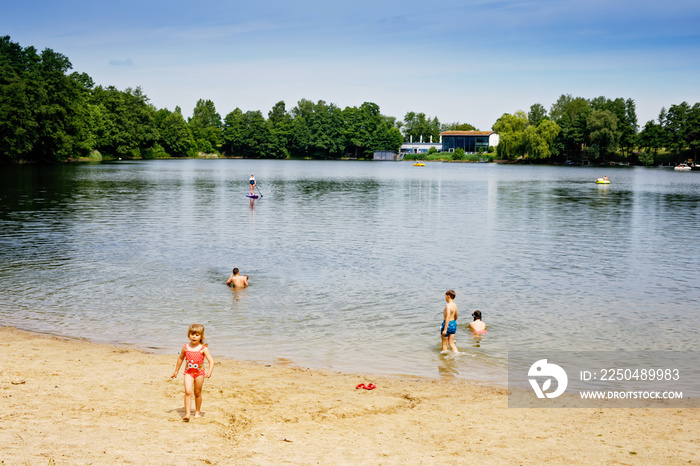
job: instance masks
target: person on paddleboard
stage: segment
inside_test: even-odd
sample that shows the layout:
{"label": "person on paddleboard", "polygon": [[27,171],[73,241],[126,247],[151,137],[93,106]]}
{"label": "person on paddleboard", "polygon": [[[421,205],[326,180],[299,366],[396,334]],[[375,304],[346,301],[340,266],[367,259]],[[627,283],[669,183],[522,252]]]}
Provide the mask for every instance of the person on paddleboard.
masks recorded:
{"label": "person on paddleboard", "polygon": [[250,175],[249,182],[250,187],[249,190],[249,195],[254,195],[255,192],[256,182],[255,178],[253,174]]}

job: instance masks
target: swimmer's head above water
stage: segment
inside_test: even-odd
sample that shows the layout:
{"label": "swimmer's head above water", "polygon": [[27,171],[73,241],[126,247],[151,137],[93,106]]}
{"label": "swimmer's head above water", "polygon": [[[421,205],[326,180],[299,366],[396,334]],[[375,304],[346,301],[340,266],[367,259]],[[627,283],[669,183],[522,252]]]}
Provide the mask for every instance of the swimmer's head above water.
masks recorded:
{"label": "swimmer's head above water", "polygon": [[481,320],[481,311],[477,310],[475,311],[474,311],[472,315],[474,319],[474,321],[479,320]]}

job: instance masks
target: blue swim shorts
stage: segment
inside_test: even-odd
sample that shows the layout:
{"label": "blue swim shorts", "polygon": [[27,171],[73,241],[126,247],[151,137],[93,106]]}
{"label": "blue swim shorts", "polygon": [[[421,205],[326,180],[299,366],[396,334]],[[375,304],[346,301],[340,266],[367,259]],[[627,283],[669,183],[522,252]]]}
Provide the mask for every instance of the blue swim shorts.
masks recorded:
{"label": "blue swim shorts", "polygon": [[[453,320],[449,322],[447,329],[446,335],[443,336],[448,336],[456,333],[457,327],[456,321],[454,320]],[[441,336],[445,326],[445,322],[443,321],[442,325],[440,330]]]}

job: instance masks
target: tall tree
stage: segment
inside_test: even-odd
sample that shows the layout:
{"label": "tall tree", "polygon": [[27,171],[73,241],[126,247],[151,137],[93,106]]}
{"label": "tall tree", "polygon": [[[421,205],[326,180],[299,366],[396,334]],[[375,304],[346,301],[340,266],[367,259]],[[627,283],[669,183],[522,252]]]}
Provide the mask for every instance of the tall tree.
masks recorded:
{"label": "tall tree", "polygon": [[541,120],[538,125],[530,125],[525,129],[523,138],[524,151],[528,158],[533,159],[547,159],[551,157],[553,143],[560,130],[560,126],[546,118]]}
{"label": "tall tree", "polygon": [[37,123],[34,118],[32,100],[23,75],[26,69],[27,53],[18,44],[11,42],[9,36],[0,37],[0,161],[18,161],[29,154],[36,139]]}
{"label": "tall tree", "polygon": [[196,156],[196,144],[189,127],[183,116],[179,107],[176,107],[175,111],[165,116],[160,127],[160,139],[162,147],[172,156],[179,157]]}
{"label": "tall tree", "polygon": [[664,145],[664,135],[663,128],[658,124],[653,121],[648,121],[642,130],[639,135],[639,144],[645,151],[644,156],[640,156],[640,161],[645,165],[652,165],[659,150]]}
{"label": "tall tree", "polygon": [[667,143],[669,148],[676,156],[677,160],[679,159],[682,151],[689,146],[688,136],[689,134],[689,115],[691,107],[685,101],[677,105],[671,105],[668,110],[664,127]]}
{"label": "tall tree", "polygon": [[605,162],[610,152],[615,149],[618,142],[617,135],[617,118],[613,113],[608,110],[594,110],[589,116],[587,120],[587,125],[590,132],[589,137],[592,146],[598,149],[597,156]]}
{"label": "tall tree", "polygon": [[544,106],[540,103],[536,103],[531,106],[528,115],[528,121],[529,125],[535,126],[535,127],[539,125],[541,121],[547,118],[547,112]]}
{"label": "tall tree", "polygon": [[693,152],[693,156],[696,163],[700,150],[700,103],[695,103],[689,111],[688,114],[688,126],[687,133],[688,135],[687,140],[689,147]]}
{"label": "tall tree", "polygon": [[278,101],[268,113],[268,124],[270,128],[271,140],[272,148],[271,146],[270,155],[275,158],[287,158],[289,155],[289,150],[288,148],[291,136],[293,120],[291,115],[286,110],[286,106],[284,101]]}
{"label": "tall tree", "polygon": [[417,142],[421,141],[426,142],[432,141],[437,142],[439,139],[439,135],[441,128],[439,121],[437,117],[429,118],[423,113],[408,112],[405,116],[402,127],[404,134],[406,140],[412,140],[413,142]]}
{"label": "tall tree", "polygon": [[550,109],[550,117],[561,129],[552,146],[554,154],[563,156],[569,159],[582,159],[584,156],[584,149],[587,142],[588,131],[587,126],[587,120],[592,110],[589,102],[585,99],[580,97],[574,98],[570,95],[562,95]]}
{"label": "tall tree", "polygon": [[243,145],[243,113],[240,108],[236,108],[225,117],[222,132],[222,151],[232,156],[239,155]]}
{"label": "tall tree", "polygon": [[112,86],[105,88],[98,86],[93,90],[89,103],[100,108],[91,110],[91,117],[98,119],[95,134],[97,150],[114,156],[137,157],[142,156],[142,151],[151,147],[158,141],[159,135],[155,125],[155,108],[148,103],[148,98],[142,91],[140,87],[121,91]]}
{"label": "tall tree", "polygon": [[342,111],[333,104],[328,104],[320,99],[316,104],[303,98],[292,111],[294,119],[290,152],[296,157],[308,157],[326,159],[340,158],[343,154],[344,142]]}
{"label": "tall tree", "polygon": [[198,145],[200,151],[205,151],[205,149],[216,150],[221,141],[222,120],[220,114],[216,112],[215,104],[210,100],[199,99],[193,111],[193,116],[188,119],[188,124],[194,138]]}
{"label": "tall tree", "polygon": [[590,110],[590,104],[585,98],[579,97],[574,98],[569,94],[565,95],[561,95],[555,103],[551,106],[549,115],[552,120],[556,122],[565,115],[568,115],[569,119],[572,123],[577,121],[581,116],[581,114],[587,114]]}
{"label": "tall tree", "polygon": [[2,36],[0,40],[0,122],[0,160],[22,160],[52,162],[83,155],[86,151],[87,125],[88,121],[85,100],[86,92],[85,83],[78,74],[66,75],[72,66],[67,57],[48,48],[39,53],[32,47],[23,48],[10,40],[10,36]]}
{"label": "tall tree", "polygon": [[493,130],[499,133],[499,143],[497,147],[497,154],[499,158],[513,160],[524,154],[523,134],[528,124],[528,120],[526,114],[521,109],[512,114],[505,114],[500,117],[493,126]]}
{"label": "tall tree", "polygon": [[268,158],[271,147],[271,132],[260,110],[256,111],[248,111],[243,114],[241,129],[241,140],[240,155],[251,158]]}

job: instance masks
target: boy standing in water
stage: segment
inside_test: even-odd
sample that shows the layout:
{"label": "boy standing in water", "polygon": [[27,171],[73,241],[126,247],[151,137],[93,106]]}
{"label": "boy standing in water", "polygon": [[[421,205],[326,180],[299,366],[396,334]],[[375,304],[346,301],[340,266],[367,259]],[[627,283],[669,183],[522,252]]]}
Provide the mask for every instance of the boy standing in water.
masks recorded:
{"label": "boy standing in water", "polygon": [[447,351],[448,347],[454,352],[459,352],[454,342],[455,335],[457,326],[456,321],[458,317],[458,311],[457,306],[454,302],[455,294],[454,290],[448,290],[445,294],[445,299],[447,303],[444,309],[444,318],[441,329],[442,349],[443,352]]}

